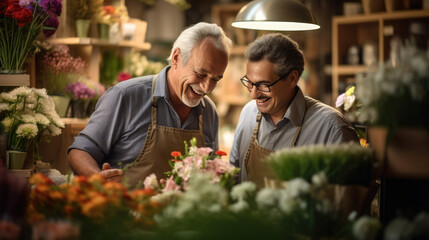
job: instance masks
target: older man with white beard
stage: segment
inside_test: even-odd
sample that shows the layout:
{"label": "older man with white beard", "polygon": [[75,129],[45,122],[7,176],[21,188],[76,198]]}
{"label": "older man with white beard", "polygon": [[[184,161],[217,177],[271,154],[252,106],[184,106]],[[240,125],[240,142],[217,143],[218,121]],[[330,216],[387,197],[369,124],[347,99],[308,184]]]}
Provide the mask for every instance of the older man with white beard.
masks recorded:
{"label": "older man with white beard", "polygon": [[[211,92],[222,77],[226,68],[231,47],[231,40],[226,37],[222,29],[215,24],[199,23],[182,32],[174,44],[169,58],[170,64],[155,76],[146,76],[124,81],[109,89],[101,98],[85,129],[77,136],[74,143],[70,146],[68,154],[69,163],[75,174],[88,176],[97,173],[109,180],[114,181],[124,180],[132,187],[151,173],[155,173],[158,179],[165,178],[164,173],[170,170],[169,162],[171,151],[184,149],[183,142],[195,137],[199,147],[205,146],[216,150],[218,146],[218,116],[214,104],[206,95]],[[121,165],[130,164],[125,173],[117,168]]]}

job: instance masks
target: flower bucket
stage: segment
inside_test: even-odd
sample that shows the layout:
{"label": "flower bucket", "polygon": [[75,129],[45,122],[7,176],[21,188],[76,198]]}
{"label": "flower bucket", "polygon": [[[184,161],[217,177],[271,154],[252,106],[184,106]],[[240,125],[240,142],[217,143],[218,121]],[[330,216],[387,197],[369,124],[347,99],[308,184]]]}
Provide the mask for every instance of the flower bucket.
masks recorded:
{"label": "flower bucket", "polygon": [[429,135],[428,131],[422,128],[398,128],[387,146],[386,153],[386,160],[385,171],[387,176],[405,178],[420,178],[429,179]]}
{"label": "flower bucket", "polygon": [[103,23],[99,23],[98,26],[98,28],[99,38],[102,39],[108,40],[109,38],[110,25],[108,24]]}
{"label": "flower bucket", "polygon": [[89,102],[90,101],[82,99],[78,99],[76,100],[72,100],[70,104],[71,108],[71,117],[76,118],[84,118],[88,117],[87,114],[87,110]]}
{"label": "flower bucket", "polygon": [[90,24],[90,20],[88,19],[76,19],[76,33],[77,37],[81,38],[88,37],[88,33]]}
{"label": "flower bucket", "polygon": [[56,96],[52,95],[50,96],[53,100],[55,105],[55,109],[59,116],[62,117],[66,117],[68,108],[70,103],[70,97],[66,96]]}
{"label": "flower bucket", "polygon": [[23,169],[26,160],[27,154],[27,152],[24,152],[12,150],[8,150],[7,152],[6,150],[6,164],[8,169]]}

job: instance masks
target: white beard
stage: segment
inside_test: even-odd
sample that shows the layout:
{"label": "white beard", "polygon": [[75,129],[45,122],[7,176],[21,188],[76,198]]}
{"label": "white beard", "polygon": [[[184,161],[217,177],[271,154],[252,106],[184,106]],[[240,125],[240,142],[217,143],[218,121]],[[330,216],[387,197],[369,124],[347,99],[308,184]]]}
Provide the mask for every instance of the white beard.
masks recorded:
{"label": "white beard", "polygon": [[[185,105],[189,107],[194,107],[198,105],[201,101],[202,97],[207,94],[207,93],[202,94],[202,96],[201,98],[195,99],[189,99],[186,94],[186,92],[185,90],[182,94],[182,100]],[[191,92],[193,88],[197,93],[205,92],[198,86],[199,85],[194,84],[190,85],[189,88],[191,88]]]}

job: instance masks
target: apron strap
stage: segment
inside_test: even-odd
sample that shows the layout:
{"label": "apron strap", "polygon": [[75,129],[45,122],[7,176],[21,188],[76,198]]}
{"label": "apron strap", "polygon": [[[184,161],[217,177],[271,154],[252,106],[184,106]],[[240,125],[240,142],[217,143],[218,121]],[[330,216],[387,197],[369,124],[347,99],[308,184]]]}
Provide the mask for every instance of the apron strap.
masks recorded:
{"label": "apron strap", "polygon": [[[307,96],[305,96],[305,103],[306,101],[305,109],[303,117],[303,121],[304,119],[308,109],[316,103],[317,103],[317,101]],[[302,128],[302,124],[301,126],[298,126],[293,139],[291,145],[291,147],[295,147],[296,142],[300,132]]]}
{"label": "apron strap", "polygon": [[152,125],[155,126],[156,126],[157,122],[157,97],[154,96],[154,93],[156,85],[156,81],[158,77],[158,74],[154,76],[152,83]]}

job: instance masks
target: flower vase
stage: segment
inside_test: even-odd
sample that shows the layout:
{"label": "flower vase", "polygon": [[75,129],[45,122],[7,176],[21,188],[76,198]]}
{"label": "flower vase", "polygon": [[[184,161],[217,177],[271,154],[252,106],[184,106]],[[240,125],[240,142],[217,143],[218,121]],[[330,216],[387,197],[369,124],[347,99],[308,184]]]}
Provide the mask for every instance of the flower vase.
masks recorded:
{"label": "flower vase", "polygon": [[76,19],[76,33],[77,37],[82,38],[88,37],[88,33],[90,24],[90,20],[88,19]]}
{"label": "flower vase", "polygon": [[392,177],[416,179],[429,179],[429,132],[423,128],[404,128],[398,128],[388,143],[386,151],[386,162],[385,171],[387,176]]}
{"label": "flower vase", "polygon": [[108,24],[103,23],[99,23],[98,26],[98,28],[99,38],[102,39],[108,40],[109,38],[110,25]]}
{"label": "flower vase", "polygon": [[7,151],[6,152],[6,164],[8,169],[23,169],[27,156],[27,152],[17,151],[13,150],[9,150]]}
{"label": "flower vase", "polygon": [[55,109],[59,116],[62,117],[66,117],[68,108],[70,103],[70,97],[66,96],[52,95],[50,96],[53,100],[55,105]]}
{"label": "flower vase", "polygon": [[86,118],[87,116],[87,109],[89,102],[89,101],[82,99],[78,99],[76,100],[72,100],[70,106],[71,104],[71,117],[76,118]]}

